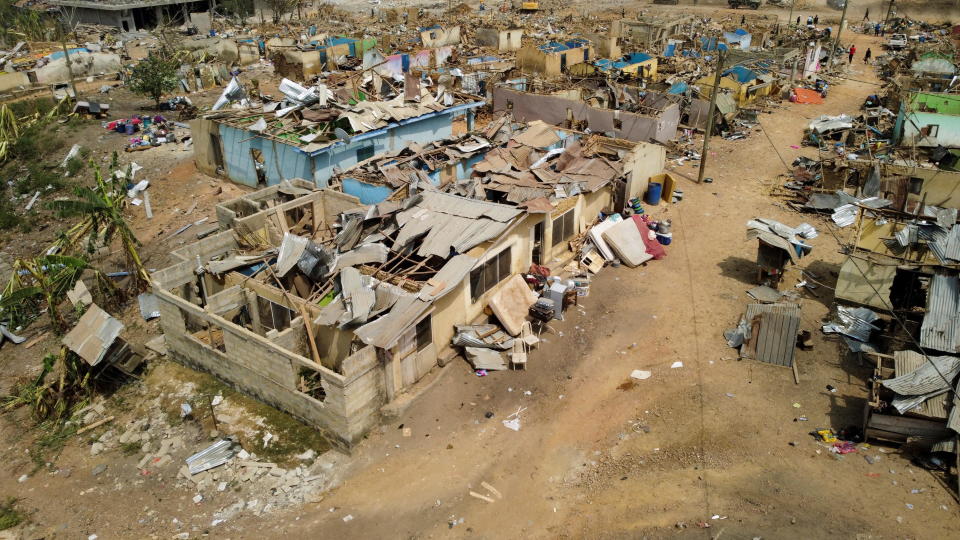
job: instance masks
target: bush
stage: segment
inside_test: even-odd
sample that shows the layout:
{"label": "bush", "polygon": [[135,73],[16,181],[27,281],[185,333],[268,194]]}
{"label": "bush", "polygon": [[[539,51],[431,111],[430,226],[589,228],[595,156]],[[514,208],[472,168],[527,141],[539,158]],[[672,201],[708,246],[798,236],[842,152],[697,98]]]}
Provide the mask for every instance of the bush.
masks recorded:
{"label": "bush", "polygon": [[17,498],[13,497],[7,497],[5,501],[0,502],[0,531],[12,528],[20,524],[26,519],[25,515],[16,509]]}

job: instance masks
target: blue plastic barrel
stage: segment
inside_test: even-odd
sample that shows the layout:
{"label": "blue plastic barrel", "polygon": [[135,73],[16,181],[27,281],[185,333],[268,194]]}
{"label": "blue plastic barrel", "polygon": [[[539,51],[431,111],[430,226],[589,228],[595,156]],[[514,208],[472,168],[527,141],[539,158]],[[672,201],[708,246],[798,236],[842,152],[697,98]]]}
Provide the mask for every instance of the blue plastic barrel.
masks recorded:
{"label": "blue plastic barrel", "polygon": [[661,198],[662,188],[662,184],[658,183],[651,183],[648,185],[648,189],[646,193],[646,200],[647,204],[651,205],[655,205],[659,204]]}

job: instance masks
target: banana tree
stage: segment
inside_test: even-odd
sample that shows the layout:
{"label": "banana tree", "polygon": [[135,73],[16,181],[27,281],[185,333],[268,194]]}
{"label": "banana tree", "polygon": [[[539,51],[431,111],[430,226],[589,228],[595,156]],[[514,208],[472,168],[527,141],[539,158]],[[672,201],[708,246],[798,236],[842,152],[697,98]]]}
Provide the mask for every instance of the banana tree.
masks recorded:
{"label": "banana tree", "polygon": [[75,189],[76,199],[58,200],[47,203],[47,207],[53,209],[62,217],[78,216],[83,219],[63,235],[58,246],[69,250],[79,245],[86,236],[86,252],[92,253],[101,246],[109,246],[115,238],[119,238],[131,271],[133,292],[143,292],[149,285],[149,277],[137,250],[141,244],[127,224],[123,211],[127,203],[124,191],[112,174],[110,183],[104,179],[98,167],[94,166],[96,188],[80,187]]}
{"label": "banana tree", "polygon": [[14,262],[13,275],[0,298],[0,311],[5,319],[14,320],[28,318],[29,314],[37,312],[41,306],[45,304],[52,328],[58,333],[66,329],[66,323],[58,307],[67,293],[89,266],[86,260],[76,257],[57,255],[46,255],[31,259],[19,259]]}

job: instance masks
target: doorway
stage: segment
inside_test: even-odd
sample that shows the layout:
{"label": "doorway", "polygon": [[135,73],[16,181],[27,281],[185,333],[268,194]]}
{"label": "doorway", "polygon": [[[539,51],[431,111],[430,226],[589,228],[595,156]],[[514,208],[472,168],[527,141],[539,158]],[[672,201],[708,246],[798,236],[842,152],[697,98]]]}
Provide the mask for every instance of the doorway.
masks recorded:
{"label": "doorway", "polygon": [[533,264],[539,265],[543,265],[543,256],[544,234],[545,226],[543,220],[534,226],[533,231],[533,238],[531,254],[531,260]]}

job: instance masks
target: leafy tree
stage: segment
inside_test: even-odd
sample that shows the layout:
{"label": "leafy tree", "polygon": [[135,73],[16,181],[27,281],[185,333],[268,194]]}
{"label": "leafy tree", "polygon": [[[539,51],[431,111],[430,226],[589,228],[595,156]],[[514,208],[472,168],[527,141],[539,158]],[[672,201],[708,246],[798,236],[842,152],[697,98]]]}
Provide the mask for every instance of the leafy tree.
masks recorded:
{"label": "leafy tree", "polygon": [[163,94],[174,91],[178,87],[179,81],[177,73],[180,62],[173,58],[163,57],[156,54],[150,54],[147,58],[143,59],[132,69],[127,84],[131,91],[137,94],[153,98],[158,108]]}

